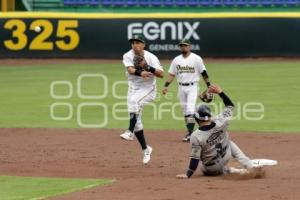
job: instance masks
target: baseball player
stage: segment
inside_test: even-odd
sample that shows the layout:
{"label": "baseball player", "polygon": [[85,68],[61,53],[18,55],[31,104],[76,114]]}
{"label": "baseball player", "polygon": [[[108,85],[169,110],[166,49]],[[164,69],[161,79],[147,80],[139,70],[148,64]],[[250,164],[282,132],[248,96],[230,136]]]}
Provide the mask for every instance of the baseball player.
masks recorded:
{"label": "baseball player", "polygon": [[195,121],[193,116],[195,111],[198,94],[198,83],[200,79],[201,74],[208,88],[210,84],[209,78],[204,64],[201,57],[191,52],[191,43],[185,39],[178,43],[182,54],[174,58],[170,65],[168,78],[166,82],[162,91],[163,95],[166,95],[168,91],[168,87],[176,76],[179,87],[178,85],[178,97],[183,110],[183,112],[188,133],[186,135],[181,141],[187,142],[190,140],[190,136],[194,129]]}
{"label": "baseball player", "polygon": [[[212,118],[210,108],[206,105],[201,105],[195,114],[195,119],[199,125],[199,129],[192,133],[191,140],[191,151],[189,167],[186,173],[175,176],[178,178],[190,178],[197,168],[199,161],[203,162],[201,169],[204,175],[212,176],[221,175],[225,173],[236,173],[245,174],[253,170],[253,163],[229,137],[227,130],[228,126],[228,122],[231,118],[233,114],[234,105],[230,99],[217,84],[213,84],[209,87],[209,91],[213,93],[219,94],[225,105],[225,109],[220,115],[213,119]],[[226,165],[231,158],[235,158],[244,168],[243,169],[229,168]]]}
{"label": "baseball player", "polygon": [[141,146],[143,151],[143,163],[146,164],[150,161],[151,157],[152,149],[146,142],[144,135],[143,125],[141,117],[142,117],[143,106],[151,102],[155,99],[156,95],[156,77],[163,78],[163,69],[157,57],[153,54],[145,50],[145,42],[144,38],[140,35],[136,35],[129,40],[131,44],[132,49],[123,55],[123,63],[125,67],[128,80],[128,86],[127,101],[128,111],[130,116],[129,127],[124,133],[120,135],[121,138],[127,140],[133,140],[135,135]]}

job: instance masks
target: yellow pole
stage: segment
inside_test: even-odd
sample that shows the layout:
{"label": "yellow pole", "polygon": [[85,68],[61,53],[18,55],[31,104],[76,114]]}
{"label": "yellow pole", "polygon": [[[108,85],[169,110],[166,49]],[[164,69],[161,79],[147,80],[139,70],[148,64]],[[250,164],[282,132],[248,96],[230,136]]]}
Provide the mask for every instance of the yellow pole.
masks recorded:
{"label": "yellow pole", "polygon": [[2,0],[1,2],[2,12],[7,12],[8,11],[7,0]]}
{"label": "yellow pole", "polygon": [[15,0],[1,0],[2,11],[4,12],[11,11],[15,11]]}
{"label": "yellow pole", "polygon": [[15,11],[15,0],[10,0],[10,5],[11,3],[10,7],[10,11]]}

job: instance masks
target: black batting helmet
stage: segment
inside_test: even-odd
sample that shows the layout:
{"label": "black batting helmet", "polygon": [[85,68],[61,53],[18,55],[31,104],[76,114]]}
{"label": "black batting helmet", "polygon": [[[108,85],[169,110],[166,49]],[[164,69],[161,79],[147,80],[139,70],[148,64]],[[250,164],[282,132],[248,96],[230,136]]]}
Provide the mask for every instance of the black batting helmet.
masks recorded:
{"label": "black batting helmet", "polygon": [[208,106],[203,104],[204,105],[199,106],[194,115],[195,119],[198,120],[204,121],[208,121],[211,116],[211,110]]}

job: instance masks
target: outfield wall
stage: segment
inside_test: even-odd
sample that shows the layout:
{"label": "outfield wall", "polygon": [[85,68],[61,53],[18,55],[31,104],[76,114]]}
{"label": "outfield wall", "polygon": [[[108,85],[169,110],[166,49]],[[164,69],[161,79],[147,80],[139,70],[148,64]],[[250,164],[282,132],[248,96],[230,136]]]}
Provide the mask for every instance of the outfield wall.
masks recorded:
{"label": "outfield wall", "polygon": [[[300,56],[300,13],[287,12],[283,13],[191,13],[187,14],[181,13],[161,13],[133,14],[123,13],[113,14],[109,13],[93,14],[71,13],[39,13],[24,12],[20,13],[0,13],[0,58],[120,58],[130,47],[128,40],[133,34],[143,33],[147,41],[147,48],[162,58],[168,58],[178,54],[177,44],[180,39],[189,38],[193,44],[193,51],[203,56],[216,57],[239,57],[292,56]],[[36,26],[42,27],[40,33],[35,30]]]}

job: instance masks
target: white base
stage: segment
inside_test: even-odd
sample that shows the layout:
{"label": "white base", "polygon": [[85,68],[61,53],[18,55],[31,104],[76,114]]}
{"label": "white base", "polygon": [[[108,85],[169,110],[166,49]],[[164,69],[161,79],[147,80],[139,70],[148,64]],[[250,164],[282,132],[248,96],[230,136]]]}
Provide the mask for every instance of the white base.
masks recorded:
{"label": "white base", "polygon": [[269,159],[253,159],[252,162],[254,167],[265,166],[273,166],[278,165],[278,161]]}

